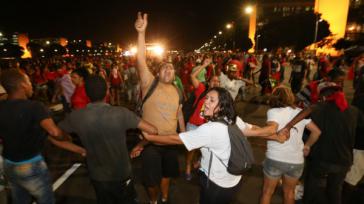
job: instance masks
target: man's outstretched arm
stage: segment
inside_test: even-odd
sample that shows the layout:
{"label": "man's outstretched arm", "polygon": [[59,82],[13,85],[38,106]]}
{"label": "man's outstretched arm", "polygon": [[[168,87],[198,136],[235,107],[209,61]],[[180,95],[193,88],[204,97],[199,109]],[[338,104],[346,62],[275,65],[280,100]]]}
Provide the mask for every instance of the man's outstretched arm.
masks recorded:
{"label": "man's outstretched arm", "polygon": [[146,13],[142,16],[141,12],[138,12],[137,19],[135,23],[135,28],[138,33],[137,42],[137,69],[139,73],[140,79],[140,83],[143,95],[145,94],[147,89],[153,80],[154,78],[153,74],[150,71],[147,65],[146,60],[146,52],[145,35],[148,22],[148,17]]}

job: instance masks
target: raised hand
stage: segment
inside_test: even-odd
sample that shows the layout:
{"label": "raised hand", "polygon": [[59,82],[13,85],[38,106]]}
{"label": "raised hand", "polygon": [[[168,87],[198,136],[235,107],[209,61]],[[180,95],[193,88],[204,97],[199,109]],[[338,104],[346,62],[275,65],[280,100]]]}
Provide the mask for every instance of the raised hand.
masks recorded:
{"label": "raised hand", "polygon": [[206,66],[210,65],[212,61],[212,59],[211,58],[207,58],[203,61],[203,65]]}
{"label": "raised hand", "polygon": [[148,21],[148,16],[147,14],[143,14],[143,17],[141,12],[138,12],[137,17],[137,19],[135,23],[135,29],[136,29],[138,33],[145,33],[147,27]]}

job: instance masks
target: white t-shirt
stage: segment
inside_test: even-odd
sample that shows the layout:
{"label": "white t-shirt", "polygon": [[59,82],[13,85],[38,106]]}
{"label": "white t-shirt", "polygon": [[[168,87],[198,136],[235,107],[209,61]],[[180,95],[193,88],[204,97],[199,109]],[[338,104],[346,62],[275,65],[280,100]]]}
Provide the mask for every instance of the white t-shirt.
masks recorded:
{"label": "white t-shirt", "polygon": [[[222,160],[226,166],[228,162],[230,155],[231,148],[230,143],[227,126],[219,122],[207,122],[196,129],[179,134],[180,138],[186,147],[189,151],[191,150],[200,148],[202,156],[201,161],[201,166],[200,170],[204,172],[208,176],[208,171],[210,155],[210,150]],[[225,188],[229,188],[233,187],[239,183],[241,176],[231,175],[233,174],[228,173],[226,168],[219,159],[213,156],[210,175],[209,179],[219,186]],[[241,129],[249,128],[252,126],[244,122],[237,116],[237,126]]]}
{"label": "white t-shirt", "polygon": [[[267,148],[266,157],[273,160],[289,163],[296,164],[300,164],[304,163],[304,159],[303,150],[304,144],[302,140],[302,136],[306,125],[311,122],[311,119],[304,119],[298,123],[294,126],[297,130],[296,131],[293,127],[290,132],[290,137],[287,141],[282,144],[276,141],[267,141]],[[267,115],[267,121],[275,122],[279,125],[277,130],[284,128],[284,126],[294,118],[302,109],[298,108],[284,107],[286,108],[275,108],[268,110]]]}
{"label": "white t-shirt", "polygon": [[231,95],[234,101],[238,94],[239,90],[242,86],[245,86],[245,82],[241,80],[234,80],[236,79],[231,80],[223,73],[222,72],[219,78],[220,80],[220,86],[225,89],[228,90]]}

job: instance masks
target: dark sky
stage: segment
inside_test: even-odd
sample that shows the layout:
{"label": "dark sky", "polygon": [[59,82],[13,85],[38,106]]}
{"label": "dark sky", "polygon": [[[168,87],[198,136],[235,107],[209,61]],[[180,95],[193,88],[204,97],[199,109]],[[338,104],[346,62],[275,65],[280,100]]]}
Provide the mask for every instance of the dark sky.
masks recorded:
{"label": "dark sky", "polygon": [[27,32],[31,38],[50,37],[59,37],[63,36],[69,39],[90,39],[95,42],[111,41],[112,42],[127,45],[134,41],[136,37],[136,32],[133,27],[137,11],[149,12],[149,23],[147,37],[147,42],[157,41],[166,43],[171,48],[193,49],[199,47],[219,30],[223,29],[225,24],[229,21],[233,20],[242,15],[242,8],[246,1],[242,0],[218,0],[212,1],[192,0],[129,0],[107,1],[100,0],[96,1],[72,0],[50,0],[46,1],[40,0],[34,0],[14,1],[5,0],[0,3],[0,30],[5,31]]}

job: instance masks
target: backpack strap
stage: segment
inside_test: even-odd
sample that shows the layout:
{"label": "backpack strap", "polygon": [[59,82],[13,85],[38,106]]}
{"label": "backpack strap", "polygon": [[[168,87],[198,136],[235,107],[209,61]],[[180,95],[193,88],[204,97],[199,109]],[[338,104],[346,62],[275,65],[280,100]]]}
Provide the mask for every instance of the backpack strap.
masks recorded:
{"label": "backpack strap", "polygon": [[144,103],[145,103],[147,99],[151,96],[157,86],[159,81],[158,77],[155,77],[152,83],[145,96],[142,100],[141,107],[142,108]]}
{"label": "backpack strap", "polygon": [[210,179],[209,180],[210,176],[210,172],[212,163],[213,156],[213,152],[209,149],[208,149],[210,153],[210,159],[209,160],[208,173],[206,187],[207,189],[209,187]]}

